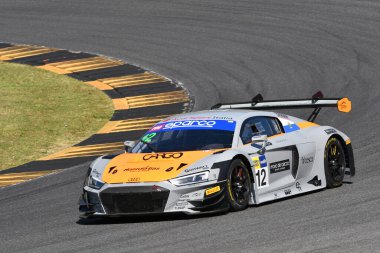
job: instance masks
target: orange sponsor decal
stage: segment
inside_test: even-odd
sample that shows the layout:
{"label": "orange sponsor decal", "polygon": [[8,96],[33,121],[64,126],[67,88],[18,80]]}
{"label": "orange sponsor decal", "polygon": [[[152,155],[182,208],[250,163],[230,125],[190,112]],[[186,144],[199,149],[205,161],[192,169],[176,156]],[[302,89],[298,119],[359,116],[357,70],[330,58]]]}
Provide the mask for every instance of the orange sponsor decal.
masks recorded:
{"label": "orange sponsor decal", "polygon": [[209,150],[205,151],[197,151],[175,152],[151,153],[124,153],[112,159],[103,172],[102,180],[107,183],[145,182],[157,182],[172,179],[178,176],[182,171],[195,162],[209,155],[213,154],[216,150]]}
{"label": "orange sponsor decal", "polygon": [[219,192],[221,190],[220,186],[217,186],[206,190],[205,193],[206,196]]}

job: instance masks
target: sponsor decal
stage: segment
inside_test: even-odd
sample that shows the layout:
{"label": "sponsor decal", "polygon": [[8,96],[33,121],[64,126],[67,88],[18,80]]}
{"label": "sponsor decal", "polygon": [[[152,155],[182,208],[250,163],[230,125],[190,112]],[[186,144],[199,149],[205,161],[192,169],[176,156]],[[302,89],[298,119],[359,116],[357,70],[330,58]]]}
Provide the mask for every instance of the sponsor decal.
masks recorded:
{"label": "sponsor decal", "polygon": [[317,186],[321,186],[321,181],[318,177],[317,174],[314,178],[309,181],[308,182],[308,183],[313,185],[317,187]]}
{"label": "sponsor decal", "polygon": [[260,167],[267,167],[267,161],[265,155],[261,155],[260,157],[259,155]]}
{"label": "sponsor decal", "polygon": [[112,173],[113,174],[117,173],[118,169],[117,171],[116,166],[113,166],[109,168],[108,174]]}
{"label": "sponsor decal", "polygon": [[158,125],[156,126],[155,126],[150,130],[151,132],[158,131],[162,129],[164,125]]}
{"label": "sponsor decal", "polygon": [[[186,163],[181,163],[177,168],[176,170],[179,170],[183,167],[187,165]],[[170,167],[164,171],[169,172],[173,170],[174,168],[175,167]]]}
{"label": "sponsor decal", "polygon": [[198,170],[207,170],[209,169],[208,165],[204,165],[202,166],[201,166],[193,168],[190,168],[183,170],[187,173],[192,172]]}
{"label": "sponsor decal", "polygon": [[[186,208],[189,204],[188,201],[191,199],[187,198],[190,196],[186,195],[182,195],[181,197],[176,203],[174,207],[174,209],[182,209]],[[186,197],[186,198],[183,197],[187,196]]]}
{"label": "sponsor decal", "polygon": [[148,131],[148,133],[153,132],[162,132],[174,130],[183,130],[181,129],[188,130],[208,130],[206,129],[220,130],[233,131],[235,130],[236,122],[232,120],[221,120],[217,119],[213,120],[207,120],[209,119],[203,120],[200,119],[196,120],[185,120],[175,121],[171,120],[166,122],[161,122],[157,124],[152,128]]}
{"label": "sponsor decal", "polygon": [[284,160],[273,163],[270,164],[270,173],[276,173],[288,170],[290,170],[290,163],[289,159],[285,160]]}
{"label": "sponsor decal", "polygon": [[232,120],[232,117],[217,116],[213,116],[212,119],[217,120]]}
{"label": "sponsor decal", "polygon": [[265,155],[262,155],[258,156],[252,157],[252,159],[254,166],[255,169],[259,169],[265,167],[267,167],[267,161]]}
{"label": "sponsor decal", "polygon": [[[189,164],[194,164],[199,160],[213,153],[213,151],[207,151],[209,152],[203,151],[179,152],[143,153],[124,153],[117,156],[108,163],[102,174],[101,180],[106,183],[122,183],[127,182],[127,178],[135,177],[139,177],[141,182],[159,182],[168,180],[176,177],[188,167],[190,168]],[[200,163],[191,167],[195,167],[207,163]],[[124,171],[122,170],[131,168],[130,170]],[[111,174],[116,170],[118,170],[115,174]],[[202,194],[203,197],[204,192]],[[150,167],[152,168],[145,168]]]}
{"label": "sponsor decal", "polygon": [[186,120],[188,121],[184,121],[170,122],[168,123],[163,126],[163,129],[184,128],[190,128],[188,127],[199,128],[211,128],[216,125],[216,121],[210,120]]}
{"label": "sponsor decal", "polygon": [[291,193],[291,189],[285,189],[284,191],[285,195],[290,195]]}
{"label": "sponsor decal", "polygon": [[146,172],[155,170],[159,170],[159,168],[158,167],[154,167],[146,166],[147,167],[133,168],[127,168],[122,171],[129,172]]}
{"label": "sponsor decal", "polygon": [[209,189],[206,190],[205,193],[206,196],[219,192],[221,190],[220,186],[216,186],[214,187],[213,187]]}
{"label": "sponsor decal", "polygon": [[293,123],[294,124],[284,125],[283,124],[284,131],[287,133],[295,131],[300,130],[299,126]]}
{"label": "sponsor decal", "polygon": [[268,170],[266,156],[264,155],[259,155],[261,156],[252,157],[253,165],[254,163],[255,175],[255,180],[257,183],[258,190],[260,188],[261,188],[269,186],[268,177]]}
{"label": "sponsor decal", "polygon": [[183,155],[183,153],[181,152],[178,152],[174,153],[156,153],[148,154],[142,157],[144,161],[152,159],[171,159],[169,158],[177,159],[182,157]]}
{"label": "sponsor decal", "polygon": [[301,186],[299,182],[296,182],[296,187],[299,191],[303,191],[302,190]]}
{"label": "sponsor decal", "polygon": [[177,201],[176,206],[187,206],[188,204],[188,202],[186,201],[182,201],[184,202],[178,202]]}
{"label": "sponsor decal", "polygon": [[158,124],[166,122],[178,121],[193,120],[203,120],[212,119],[208,116],[190,116],[188,117],[174,117],[168,118],[164,120],[163,120],[160,122]]}
{"label": "sponsor decal", "polygon": [[255,170],[258,169],[262,168],[261,167],[260,165],[260,161],[259,157],[252,157],[252,159],[254,166]]}
{"label": "sponsor decal", "polygon": [[301,158],[302,162],[302,164],[304,164],[313,163],[314,159],[313,161],[314,158],[312,156],[310,157],[303,157]]}
{"label": "sponsor decal", "polygon": [[184,201],[201,200],[203,200],[205,194],[205,190],[203,189],[201,190],[199,190],[195,192],[189,193],[182,195],[181,196],[179,200]]}
{"label": "sponsor decal", "polygon": [[201,193],[200,192],[196,192],[191,195],[192,198],[196,198],[201,196]]}
{"label": "sponsor decal", "polygon": [[264,167],[257,170],[256,171],[255,176],[256,180],[255,180],[257,183],[257,187],[258,189],[263,188],[269,186],[268,173],[268,167]]}
{"label": "sponsor decal", "polygon": [[290,121],[288,117],[284,118],[280,117],[282,118],[279,118],[279,119],[283,126],[285,133],[287,133],[295,131],[300,130],[300,127],[292,121],[291,120]]}
{"label": "sponsor decal", "polygon": [[133,178],[129,178],[128,177],[127,182],[139,182],[140,180],[140,178],[138,177],[131,177]]}
{"label": "sponsor decal", "polygon": [[143,142],[150,143],[154,137],[155,137],[157,133],[152,133],[144,135],[141,139]]}
{"label": "sponsor decal", "polygon": [[337,132],[335,129],[331,128],[329,129],[325,129],[324,131],[329,135],[334,133],[338,133]]}
{"label": "sponsor decal", "polygon": [[178,201],[177,203],[181,203],[185,202],[190,201],[190,197],[187,193],[186,195],[182,195]]}

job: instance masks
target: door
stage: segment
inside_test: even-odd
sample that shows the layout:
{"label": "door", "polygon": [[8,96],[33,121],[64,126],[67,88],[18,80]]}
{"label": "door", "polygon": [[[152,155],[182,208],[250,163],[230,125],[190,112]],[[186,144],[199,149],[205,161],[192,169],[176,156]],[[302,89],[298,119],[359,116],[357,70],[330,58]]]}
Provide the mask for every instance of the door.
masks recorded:
{"label": "door", "polygon": [[[243,122],[240,135],[244,150],[250,155],[255,165],[253,173],[255,180],[255,187],[258,194],[262,194],[288,187],[294,184],[298,168],[299,160],[298,150],[296,144],[300,142],[303,137],[299,135],[298,131],[285,134],[284,129],[279,120],[275,117],[259,116],[252,117]],[[268,137],[268,141],[265,153],[261,154],[261,155],[257,153],[259,147],[255,144],[251,145],[251,139],[254,134],[267,135]]]}

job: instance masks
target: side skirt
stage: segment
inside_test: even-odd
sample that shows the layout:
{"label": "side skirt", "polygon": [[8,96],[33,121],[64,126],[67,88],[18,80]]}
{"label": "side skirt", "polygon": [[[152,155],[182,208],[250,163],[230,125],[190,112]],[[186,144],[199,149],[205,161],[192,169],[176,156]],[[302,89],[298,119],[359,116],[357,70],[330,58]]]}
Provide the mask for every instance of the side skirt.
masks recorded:
{"label": "side skirt", "polygon": [[309,192],[320,190],[325,188],[326,186],[324,181],[326,180],[322,179],[320,175],[316,175],[311,178],[299,180],[296,181],[292,186],[283,188],[270,192],[257,196],[256,195],[255,203],[256,205],[280,199],[282,199]]}

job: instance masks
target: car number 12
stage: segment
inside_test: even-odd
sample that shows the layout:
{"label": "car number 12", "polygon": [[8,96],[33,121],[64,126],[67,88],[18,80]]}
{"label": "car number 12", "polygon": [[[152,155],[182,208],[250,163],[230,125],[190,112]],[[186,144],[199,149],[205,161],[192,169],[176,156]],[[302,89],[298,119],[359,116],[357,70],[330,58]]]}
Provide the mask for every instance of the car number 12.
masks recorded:
{"label": "car number 12", "polygon": [[268,170],[266,156],[264,155],[259,155],[261,156],[256,156],[252,157],[253,165],[254,163],[255,176],[255,180],[257,183],[257,187],[258,189],[263,188],[269,186],[268,175]]}
{"label": "car number 12", "polygon": [[258,189],[259,188],[263,188],[269,186],[268,177],[268,167],[263,167],[255,170],[255,175]]}

